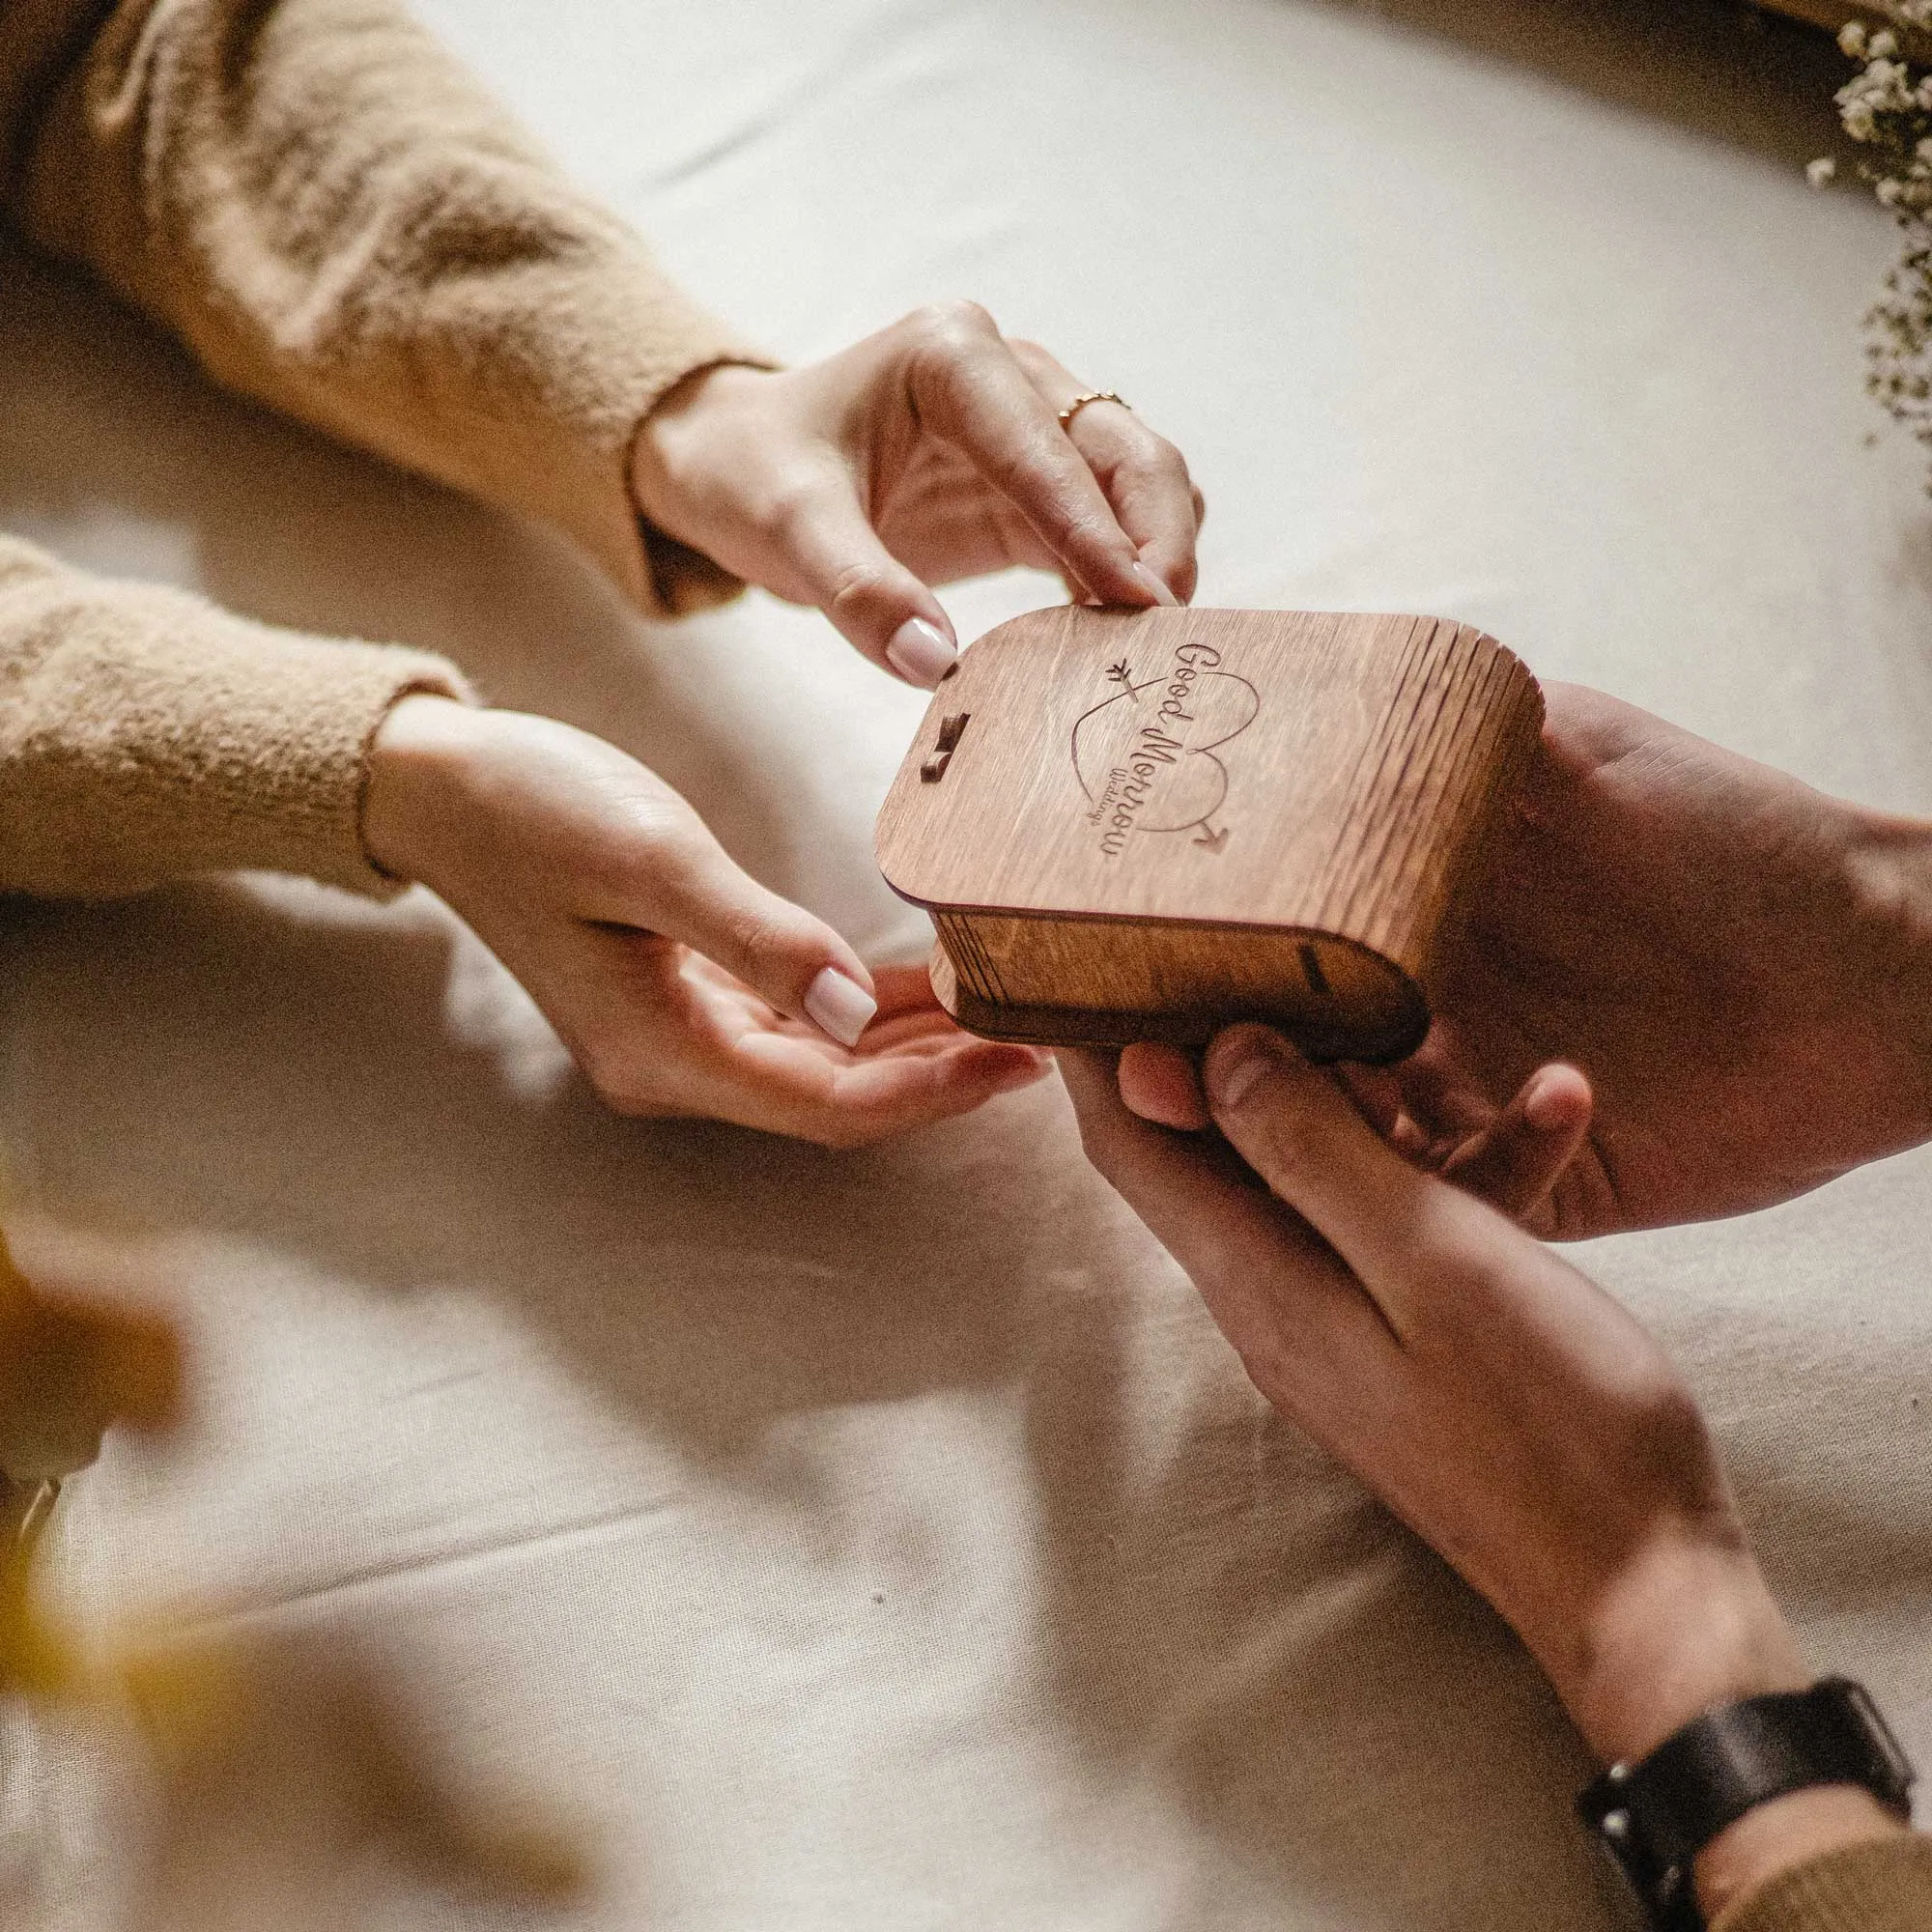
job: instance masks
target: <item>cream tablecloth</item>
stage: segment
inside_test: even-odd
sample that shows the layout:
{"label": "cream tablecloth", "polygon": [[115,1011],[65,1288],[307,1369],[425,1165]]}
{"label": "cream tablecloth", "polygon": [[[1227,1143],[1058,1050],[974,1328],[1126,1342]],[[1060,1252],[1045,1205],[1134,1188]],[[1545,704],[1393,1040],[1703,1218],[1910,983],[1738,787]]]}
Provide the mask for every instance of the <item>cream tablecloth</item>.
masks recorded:
{"label": "cream tablecloth", "polygon": [[[65,1502],[53,1581],[92,1622],[156,1610],[363,1643],[419,1685],[435,1761],[463,1785],[554,1797],[600,1834],[606,1883],[568,1927],[1288,1929],[1605,1928],[1621,1911],[1567,1811],[1584,1759],[1535,1673],[1487,1609],[1254,1397],[1177,1272],[1085,1170],[1057,1088],[877,1151],[839,1156],[714,1126],[621,1122],[593,1103],[519,991],[425,895],[379,911],[290,882],[248,882],[100,908],[11,908],[0,930],[0,1127],[21,1196],[58,1216],[172,1243],[201,1392],[196,1433],[167,1455],[118,1442]],[[427,0],[422,10],[713,302],[791,357],[821,354],[930,297],[969,292],[1177,437],[1208,494],[1203,602],[1440,611],[1488,626],[1548,674],[1591,680],[1821,783],[1889,806],[1932,810],[1932,504],[1860,394],[1857,322],[1892,243],[1875,210],[1804,185],[1838,65],[1793,30],[1694,2],[1359,11],[1304,0]],[[87,291],[11,259],[0,270],[0,521],[89,565],[187,583],[267,618],[449,649],[499,696],[602,729],[684,786],[745,861],[878,952],[918,950],[923,925],[875,880],[868,824],[921,705],[855,660],[818,619],[758,600],[673,630],[640,625],[559,545],[230,401]],[[1663,1334],[1709,1403],[1776,1582],[1821,1663],[1857,1668],[1932,1763],[1932,1163],[1912,1155],[1751,1222],[1599,1244],[1580,1257]],[[0,1764],[0,1864],[13,1924],[75,1932],[124,1924],[134,1849],[99,1753],[14,1718]],[[396,1869],[316,1922],[463,1927],[533,1922]],[[952,598],[964,635],[1047,596],[1043,580],[1006,579]]]}

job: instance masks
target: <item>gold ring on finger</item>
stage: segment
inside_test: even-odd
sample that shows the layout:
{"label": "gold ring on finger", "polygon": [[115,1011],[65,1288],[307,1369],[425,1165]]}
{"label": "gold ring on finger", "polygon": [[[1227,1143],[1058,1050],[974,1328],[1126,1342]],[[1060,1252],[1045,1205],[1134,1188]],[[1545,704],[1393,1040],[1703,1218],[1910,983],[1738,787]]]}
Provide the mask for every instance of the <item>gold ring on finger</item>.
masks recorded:
{"label": "gold ring on finger", "polygon": [[1079,394],[1068,406],[1058,412],[1058,420],[1063,430],[1067,430],[1080,411],[1091,404],[1098,402],[1109,402],[1130,410],[1132,406],[1117,393],[1109,391],[1095,391]]}

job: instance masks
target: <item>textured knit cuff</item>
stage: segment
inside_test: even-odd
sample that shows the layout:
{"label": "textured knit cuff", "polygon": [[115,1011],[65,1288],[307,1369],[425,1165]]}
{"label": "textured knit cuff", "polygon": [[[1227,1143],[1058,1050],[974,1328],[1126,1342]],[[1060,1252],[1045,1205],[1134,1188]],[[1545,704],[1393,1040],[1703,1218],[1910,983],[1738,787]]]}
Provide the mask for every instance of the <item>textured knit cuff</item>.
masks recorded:
{"label": "textured knit cuff", "polygon": [[682,615],[725,602],[744,588],[741,581],[704,555],[659,531],[640,517],[631,488],[630,464],[639,427],[656,405],[688,377],[722,364],[777,366],[668,283],[630,232],[587,210],[571,209],[580,229],[571,245],[509,270],[499,266],[474,289],[440,287],[423,297],[416,320],[444,349],[418,371],[410,412],[384,414],[380,397],[337,418],[338,395],[315,397],[315,413],[326,425],[466,492],[559,527],[582,546],[636,608],[654,615]]}
{"label": "textured knit cuff", "polygon": [[1866,1841],[1835,1850],[1784,1870],[1722,1914],[1712,1932],[1925,1932],[1932,1924],[1932,1836],[1909,1833]]}
{"label": "textured knit cuff", "polygon": [[53,896],[110,896],[193,874],[243,868],[294,871],[382,898],[401,889],[371,864],[361,843],[360,815],[369,742],[392,704],[412,690],[470,698],[464,677],[440,656],[390,646],[322,639],[243,621],[182,591],[97,580],[64,568],[27,545],[0,539],[0,891]]}

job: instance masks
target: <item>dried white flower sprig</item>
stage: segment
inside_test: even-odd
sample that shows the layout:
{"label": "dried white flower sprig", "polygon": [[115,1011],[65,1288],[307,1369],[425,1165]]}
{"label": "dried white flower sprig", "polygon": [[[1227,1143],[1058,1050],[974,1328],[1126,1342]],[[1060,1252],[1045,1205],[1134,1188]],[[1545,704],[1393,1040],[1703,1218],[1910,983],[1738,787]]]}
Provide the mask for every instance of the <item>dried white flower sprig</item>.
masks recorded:
{"label": "dried white flower sprig", "polygon": [[[1845,134],[1870,153],[1858,165],[1880,204],[1892,213],[1904,235],[1901,258],[1885,278],[1883,294],[1866,314],[1866,386],[1869,393],[1928,450],[1932,450],[1932,71],[1916,70],[1902,55],[1896,34],[1852,20],[1838,34],[1840,50],[1862,67],[1834,96]],[[1904,27],[1932,34],[1932,0],[1890,0],[1882,10]],[[1835,175],[1834,161],[1824,157],[1810,162],[1806,174],[1814,188],[1823,186]]]}

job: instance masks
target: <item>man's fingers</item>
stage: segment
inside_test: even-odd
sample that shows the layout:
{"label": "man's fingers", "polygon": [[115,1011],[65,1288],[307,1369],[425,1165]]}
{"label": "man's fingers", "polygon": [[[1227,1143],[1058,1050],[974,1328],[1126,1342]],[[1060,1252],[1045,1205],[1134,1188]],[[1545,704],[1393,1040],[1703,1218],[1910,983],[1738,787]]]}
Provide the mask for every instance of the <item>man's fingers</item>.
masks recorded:
{"label": "man's fingers", "polygon": [[1166,582],[1148,568],[1087,461],[1059,424],[1057,409],[1034,384],[985,311],[970,303],[951,303],[916,317],[907,376],[920,420],[965,454],[990,485],[1014,505],[1045,545],[1092,595],[1104,603],[1138,607],[1178,601]]}
{"label": "man's fingers", "polygon": [[1592,1094],[1582,1072],[1567,1065],[1553,1064],[1538,1069],[1490,1126],[1463,1144],[1441,1169],[1443,1178],[1500,1209],[1540,1236],[1548,1237],[1557,1228],[1552,1192],[1587,1136],[1592,1113]]}
{"label": "man's fingers", "polygon": [[1121,1098],[1118,1067],[1109,1054],[1064,1049],[1057,1055],[1089,1158],[1192,1279],[1217,1322],[1259,1386],[1273,1399],[1289,1399],[1312,1378],[1322,1378],[1337,1348],[1387,1349],[1387,1327],[1368,1297],[1307,1224],[1277,1199],[1257,1189],[1226,1148],[1211,1139],[1179,1136],[1134,1116]]}
{"label": "man's fingers", "polygon": [[[1402,1114],[1400,1083],[1387,1069],[1347,1065],[1329,1070],[1374,1133],[1412,1164],[1434,1167],[1445,1179],[1503,1211],[1542,1238],[1558,1232],[1554,1190],[1587,1136],[1593,1104],[1588,1082],[1577,1068],[1554,1063],[1537,1071],[1502,1112],[1436,1167],[1424,1135]],[[1128,1110],[1140,1119],[1172,1129],[1196,1132],[1214,1123],[1194,1058],[1178,1047],[1139,1042],[1122,1050],[1118,1066],[1119,1094]]]}
{"label": "man's fingers", "polygon": [[[1414,1122],[1405,1123],[1400,1085],[1388,1068],[1356,1063],[1341,1063],[1330,1068],[1331,1076],[1341,1084],[1366,1121],[1382,1139],[1406,1153],[1412,1153]],[[1403,1137],[1406,1124],[1409,1132],[1406,1143]]]}
{"label": "man's fingers", "polygon": [[1119,1094],[1125,1106],[1139,1118],[1176,1130],[1201,1130],[1212,1123],[1193,1058],[1179,1047],[1148,1042],[1128,1045],[1121,1053],[1118,1070]]}
{"label": "man's fingers", "polygon": [[870,974],[850,946],[827,923],[758,884],[740,868],[694,815],[689,825],[657,846],[652,873],[639,901],[634,925],[688,946],[748,984],[771,1006],[792,1018],[807,1020],[843,1046],[854,1046],[878,1009]]}
{"label": "man's fingers", "polygon": [[1488,1208],[1433,1176],[1418,1171],[1381,1142],[1346,1094],[1276,1035],[1262,1026],[1244,1025],[1228,1030],[1209,1046],[1205,1078],[1214,1120],[1227,1139],[1278,1197],[1296,1210],[1334,1247],[1401,1334],[1417,1295],[1441,1287],[1446,1275],[1480,1275],[1492,1268],[1498,1236],[1520,1239]]}
{"label": "man's fingers", "polygon": [[1179,1136],[1134,1115],[1121,1098],[1118,1063],[1113,1055],[1094,1049],[1060,1049],[1055,1056],[1074,1109],[1086,1154],[1097,1171],[1118,1190],[1211,1301],[1265,1278],[1276,1248],[1285,1242],[1288,1253],[1320,1252],[1321,1244],[1299,1219],[1260,1189],[1229,1149],[1212,1140]]}

